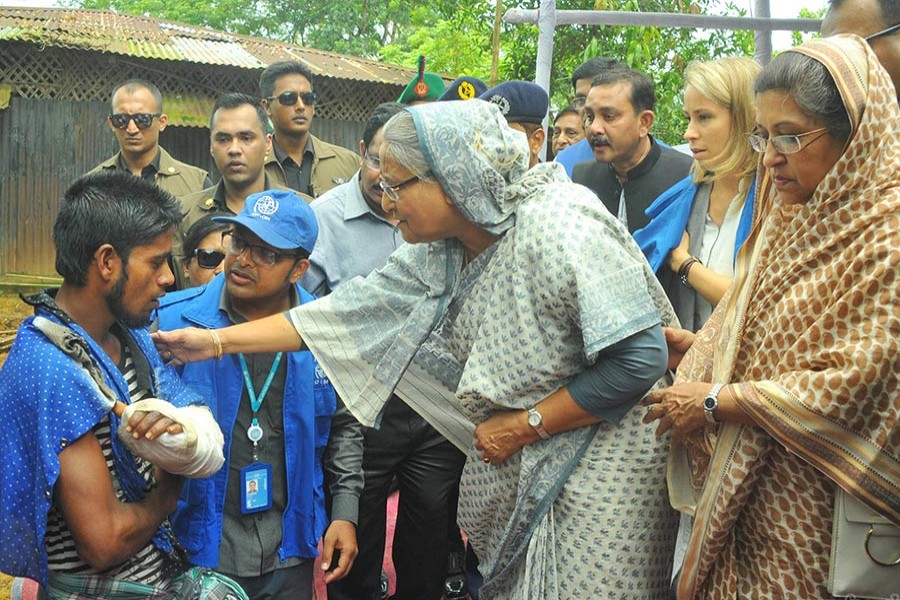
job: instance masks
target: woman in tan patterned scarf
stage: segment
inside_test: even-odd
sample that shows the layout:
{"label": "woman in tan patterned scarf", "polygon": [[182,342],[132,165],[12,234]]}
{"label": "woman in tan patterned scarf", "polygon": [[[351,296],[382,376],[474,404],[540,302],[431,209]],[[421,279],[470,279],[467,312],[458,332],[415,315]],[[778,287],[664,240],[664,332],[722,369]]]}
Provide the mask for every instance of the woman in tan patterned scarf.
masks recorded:
{"label": "woman in tan patterned scarf", "polygon": [[694,516],[694,525],[678,588],[679,599],[826,598],[835,495],[838,488],[900,525],[900,443],[898,377],[900,370],[900,305],[897,294],[900,259],[900,113],[889,77],[863,40],[850,35],[812,41],[776,57],[757,80],[758,114],[751,142],[763,152],[758,197],[772,202],[738,259],[734,284],[681,362],[674,387],[648,396],[646,421],[661,420],[657,432],[674,431],[668,483],[673,506]]}

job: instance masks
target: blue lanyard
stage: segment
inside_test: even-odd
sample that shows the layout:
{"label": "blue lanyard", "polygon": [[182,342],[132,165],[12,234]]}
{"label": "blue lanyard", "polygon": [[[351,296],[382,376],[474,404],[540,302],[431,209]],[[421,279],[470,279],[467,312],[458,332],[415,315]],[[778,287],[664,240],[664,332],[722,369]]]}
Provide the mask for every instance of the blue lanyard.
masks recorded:
{"label": "blue lanyard", "polygon": [[259,425],[255,415],[259,410],[265,398],[273,380],[282,358],[284,352],[278,352],[275,357],[274,361],[262,388],[257,397],[245,358],[243,354],[238,354],[244,379],[250,401],[254,424]]}

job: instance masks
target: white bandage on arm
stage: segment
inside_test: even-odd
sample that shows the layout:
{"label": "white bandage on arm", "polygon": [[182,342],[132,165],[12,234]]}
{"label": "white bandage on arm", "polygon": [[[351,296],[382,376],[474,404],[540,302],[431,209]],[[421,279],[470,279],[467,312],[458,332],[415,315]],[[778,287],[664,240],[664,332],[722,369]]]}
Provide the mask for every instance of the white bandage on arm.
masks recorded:
{"label": "white bandage on arm", "polygon": [[[222,466],[224,462],[223,450],[224,438],[220,428],[207,407],[200,405],[192,405],[177,407],[166,401],[154,398],[148,398],[127,406],[123,412],[118,430],[118,436],[132,453],[149,461],[158,467],[170,473],[191,478],[204,478],[215,474]],[[143,437],[136,439],[124,429],[132,415],[137,411],[146,412],[158,412],[181,426],[184,432],[172,435],[166,431],[151,442]]]}

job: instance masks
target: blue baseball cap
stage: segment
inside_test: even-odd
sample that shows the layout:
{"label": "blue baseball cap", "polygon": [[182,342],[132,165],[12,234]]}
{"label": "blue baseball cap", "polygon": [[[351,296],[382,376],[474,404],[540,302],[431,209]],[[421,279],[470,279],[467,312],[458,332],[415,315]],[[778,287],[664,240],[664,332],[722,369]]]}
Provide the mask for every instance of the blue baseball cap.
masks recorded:
{"label": "blue baseball cap", "polygon": [[236,216],[212,218],[217,222],[238,224],[245,227],[267,244],[277,249],[288,250],[301,249],[311,254],[318,236],[318,224],[314,213],[308,204],[294,193],[286,190],[267,190],[260,193],[252,194],[246,198],[243,210]]}

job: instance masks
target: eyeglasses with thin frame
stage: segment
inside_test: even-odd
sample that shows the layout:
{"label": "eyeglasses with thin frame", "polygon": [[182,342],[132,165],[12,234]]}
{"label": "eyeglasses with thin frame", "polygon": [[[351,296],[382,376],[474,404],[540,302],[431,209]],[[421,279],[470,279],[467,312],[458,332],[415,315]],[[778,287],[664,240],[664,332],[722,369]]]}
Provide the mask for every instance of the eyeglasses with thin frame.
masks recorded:
{"label": "eyeglasses with thin frame", "polygon": [[380,171],[381,165],[379,157],[371,155],[367,149],[364,159],[364,163],[366,167],[373,171]]}
{"label": "eyeglasses with thin frame", "polygon": [[200,268],[212,270],[217,268],[225,258],[225,254],[221,251],[209,249],[201,249],[197,248],[192,252],[191,257],[195,257]]}
{"label": "eyeglasses with thin frame", "polygon": [[379,186],[384,193],[395,203],[399,201],[399,190],[406,186],[419,180],[420,176],[414,176],[395,185],[387,185],[383,180],[379,182]]}
{"label": "eyeglasses with thin frame", "polygon": [[267,97],[266,100],[270,101],[277,99],[280,104],[284,106],[295,106],[299,98],[305,106],[314,106],[317,102],[318,97],[316,93],[312,91],[298,94],[296,91],[286,91],[276,96]]}
{"label": "eyeglasses with thin frame", "polygon": [[[784,135],[777,136],[770,138],[763,137],[757,133],[752,133],[748,135],[749,142],[754,151],[761,153],[765,153],[769,140],[777,152],[781,154],[793,154],[799,152],[827,133],[830,128],[824,127],[815,130],[800,134]],[[818,133],[819,135],[804,143],[801,139]]]}
{"label": "eyeglasses with thin frame", "polygon": [[900,30],[900,23],[898,23],[880,31],[865,37],[864,39],[868,42],[870,42],[876,39],[890,34],[899,30]]}
{"label": "eyeglasses with thin frame", "polygon": [[578,95],[571,99],[570,103],[572,107],[579,111],[583,108],[586,103],[586,97]]}
{"label": "eyeglasses with thin frame", "polygon": [[272,267],[279,261],[285,259],[290,259],[295,260],[300,257],[294,254],[285,254],[277,252],[265,246],[252,244],[249,243],[233,231],[226,231],[222,233],[222,240],[227,252],[235,256],[240,256],[245,251],[249,249],[252,261],[257,265],[261,264],[267,267]]}
{"label": "eyeglasses with thin frame", "polygon": [[133,114],[121,113],[109,114],[110,123],[115,127],[119,129],[127,129],[129,122],[133,120],[138,129],[144,130],[150,127],[154,118],[160,117],[163,113],[137,113]]}

